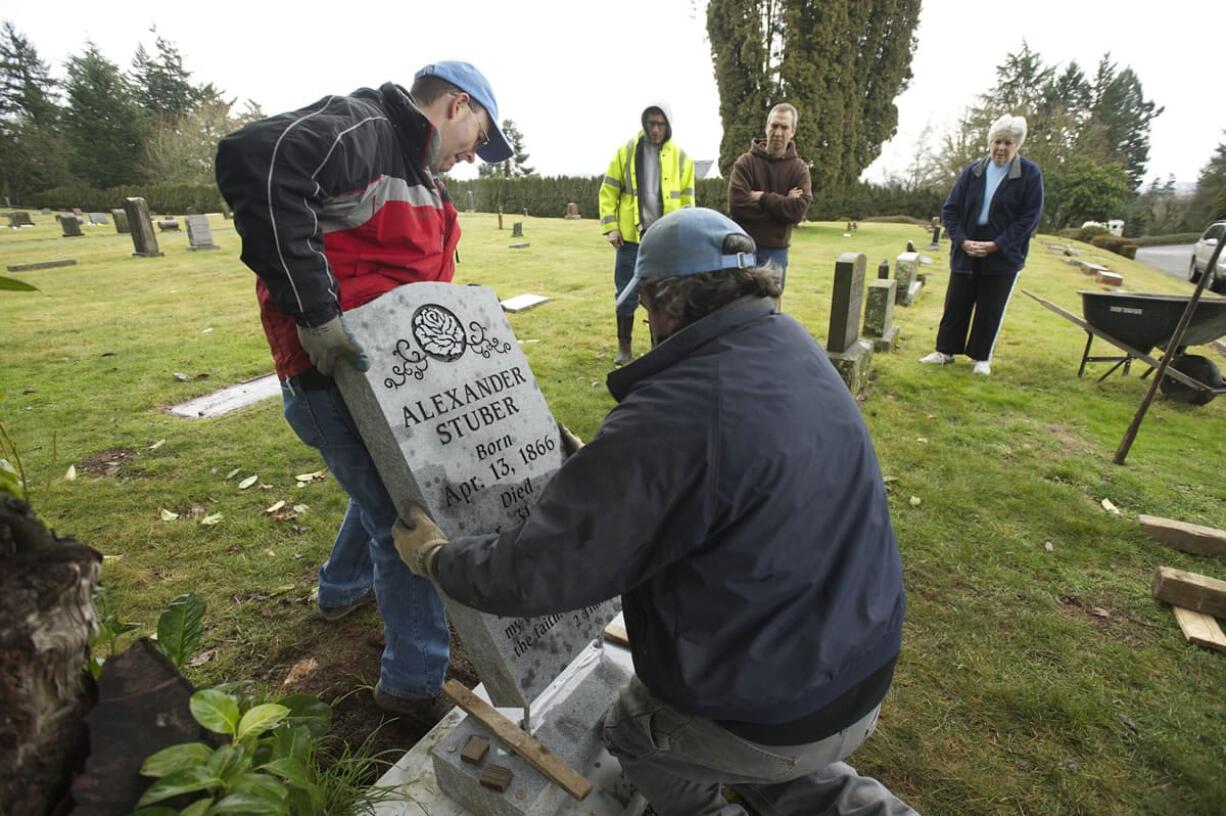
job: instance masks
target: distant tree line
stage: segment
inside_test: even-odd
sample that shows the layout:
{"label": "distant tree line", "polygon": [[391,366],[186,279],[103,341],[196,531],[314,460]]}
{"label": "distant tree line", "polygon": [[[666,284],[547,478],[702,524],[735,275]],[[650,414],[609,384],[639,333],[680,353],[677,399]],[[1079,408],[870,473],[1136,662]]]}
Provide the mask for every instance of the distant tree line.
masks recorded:
{"label": "distant tree line", "polygon": [[228,99],[210,83],[194,84],[175,45],[151,29],[154,40],[152,51],[140,44],[126,72],[105,57],[91,41],[67,60],[65,77],[56,78],[28,39],[6,20],[0,28],[0,192],[16,201],[28,200],[33,193],[58,188],[84,187],[101,189],[145,183],[213,184],[213,159],[219,137],[264,114],[249,100],[240,112],[234,112],[235,99]]}

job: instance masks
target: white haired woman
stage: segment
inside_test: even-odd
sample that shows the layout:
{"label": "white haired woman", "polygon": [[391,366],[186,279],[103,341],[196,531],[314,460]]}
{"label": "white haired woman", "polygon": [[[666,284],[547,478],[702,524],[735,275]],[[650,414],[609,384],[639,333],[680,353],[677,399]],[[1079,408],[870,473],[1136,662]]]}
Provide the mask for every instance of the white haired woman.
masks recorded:
{"label": "white haired woman", "polygon": [[974,362],[973,374],[990,375],[990,365],[1003,316],[1019,273],[1025,263],[1031,234],[1037,229],[1042,212],[1044,196],[1042,173],[1036,164],[1018,155],[1027,133],[1026,120],[1020,116],[1003,115],[992,124],[989,133],[990,154],[964,168],[942,208],[942,221],[951,239],[951,273],[934,352],[920,359],[921,364],[952,364],[956,355],[965,354]]}

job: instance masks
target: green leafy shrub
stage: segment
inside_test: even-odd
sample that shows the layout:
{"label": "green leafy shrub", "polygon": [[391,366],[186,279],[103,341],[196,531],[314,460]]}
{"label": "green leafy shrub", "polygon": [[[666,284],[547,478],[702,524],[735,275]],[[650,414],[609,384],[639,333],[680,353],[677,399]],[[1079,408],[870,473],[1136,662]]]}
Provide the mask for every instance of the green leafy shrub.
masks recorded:
{"label": "green leafy shrub", "polygon": [[190,210],[201,213],[222,211],[223,202],[217,187],[211,184],[173,183],[159,183],[142,185],[128,185],[99,189],[83,184],[72,185],[54,188],[29,195],[32,206],[60,209],[80,208],[86,211],[109,211],[114,208],[122,207],[124,199],[130,197],[144,197],[151,212],[175,214],[184,214]]}

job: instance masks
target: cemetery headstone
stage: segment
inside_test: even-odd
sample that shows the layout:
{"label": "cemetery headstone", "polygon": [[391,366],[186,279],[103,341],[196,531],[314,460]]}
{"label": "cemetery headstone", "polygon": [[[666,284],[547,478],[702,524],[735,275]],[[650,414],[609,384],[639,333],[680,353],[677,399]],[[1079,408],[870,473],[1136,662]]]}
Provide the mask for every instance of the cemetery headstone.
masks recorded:
{"label": "cemetery headstone", "polygon": [[126,211],[121,208],[116,208],[111,211],[117,234],[126,234],[130,232]]}
{"label": "cemetery headstone", "polygon": [[940,249],[940,243],[942,227],[939,217],[933,217],[931,222],[932,224],[932,236],[930,244],[927,248],[930,251]]}
{"label": "cemetery headstone", "polygon": [[908,240],[906,246],[906,252],[917,252],[913,241]]}
{"label": "cemetery headstone", "polygon": [[219,248],[213,241],[207,216],[193,214],[186,217],[187,232],[189,239],[189,250],[193,251],[202,250],[214,250]]}
{"label": "cemetery headstone", "polygon": [[498,229],[501,231],[504,227],[503,226],[503,214],[500,207],[497,214]]}
{"label": "cemetery headstone", "polygon": [[890,268],[888,260],[883,258],[881,262],[879,263],[877,271],[877,278],[880,280],[889,279],[890,275]]}
{"label": "cemetery headstone", "polygon": [[836,262],[827,348],[827,354],[853,395],[858,395],[866,385],[873,349],[871,342],[859,337],[859,330],[865,282],[866,256],[862,253],[842,253]]}
{"label": "cemetery headstone", "polygon": [[529,217],[528,208],[525,206],[523,209],[523,215],[525,218]]}
{"label": "cemetery headstone", "polygon": [[60,224],[63,232],[62,237],[79,237],[83,236],[80,219],[74,215],[63,215],[60,220]]}
{"label": "cemetery headstone", "polygon": [[147,205],[144,199],[139,197],[132,197],[124,199],[124,207],[134,246],[133,257],[157,257],[164,254],[159,250],[157,239],[152,226]]}
{"label": "cemetery headstone", "polygon": [[173,218],[161,218],[156,221],[159,231],[179,231],[179,224],[177,220]]}
{"label": "cemetery headstone", "polygon": [[918,296],[924,285],[918,274],[920,262],[918,253],[911,249],[898,255],[895,264],[895,279],[897,284],[896,295],[896,305],[910,306]]}
{"label": "cemetery headstone", "polygon": [[471,213],[475,211],[475,196],[473,190],[470,189],[466,191],[467,207],[467,211]]}
{"label": "cemetery headstone", "polygon": [[63,267],[77,265],[76,259],[62,259],[56,260],[8,265],[5,268],[10,272],[24,272]]}
{"label": "cemetery headstone", "polygon": [[893,321],[896,281],[880,278],[869,281],[866,295],[864,315],[863,336],[871,341],[875,352],[892,352],[897,342],[898,328]]}
{"label": "cemetery headstone", "polygon": [[41,211],[42,214],[49,214],[52,212],[50,208],[42,208]]}
{"label": "cemetery headstone", "polygon": [[[557,427],[493,291],[484,287],[423,283],[402,286],[359,308],[346,312],[346,325],[372,361],[365,374],[344,366],[336,378],[384,483],[403,516],[412,500],[425,506],[447,537],[497,532],[522,521],[562,462]],[[527,707],[618,612],[619,601],[608,601],[564,614],[512,619],[481,613],[443,598],[447,612],[495,705]]]}
{"label": "cemetery headstone", "polygon": [[71,213],[79,218],[83,215],[81,208],[75,208],[75,207],[71,209]]}
{"label": "cemetery headstone", "polygon": [[35,226],[28,211],[18,211],[11,214],[11,218],[12,226],[16,228]]}
{"label": "cemetery headstone", "polygon": [[501,301],[501,305],[504,311],[511,313],[521,312],[542,304],[548,302],[549,298],[533,294],[521,294]]}
{"label": "cemetery headstone", "polygon": [[515,222],[513,225],[512,238],[523,238],[523,222]]}
{"label": "cemetery headstone", "polygon": [[20,226],[18,222],[17,215],[16,213],[8,213],[9,223],[9,227],[13,229],[18,229]]}
{"label": "cemetery headstone", "polygon": [[92,225],[106,225],[110,223],[105,213],[93,212],[88,214],[89,222]]}
{"label": "cemetery headstone", "polygon": [[568,202],[566,212],[564,218],[569,219],[580,219],[581,215],[578,209],[577,203],[573,202]]}

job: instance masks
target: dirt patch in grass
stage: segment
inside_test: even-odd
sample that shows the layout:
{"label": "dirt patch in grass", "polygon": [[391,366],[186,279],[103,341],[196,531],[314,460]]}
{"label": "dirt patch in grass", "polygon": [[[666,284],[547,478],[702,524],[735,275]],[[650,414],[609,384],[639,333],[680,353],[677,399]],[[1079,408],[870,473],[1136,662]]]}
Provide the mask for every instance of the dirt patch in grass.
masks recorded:
{"label": "dirt patch in grass", "polygon": [[[384,645],[381,628],[372,628],[370,616],[363,615],[334,624],[320,624],[328,633],[310,642],[287,648],[277,655],[267,674],[268,683],[286,693],[308,693],[328,702],[333,707],[332,739],[355,750],[374,732],[378,732],[371,745],[373,753],[389,752],[385,758],[392,762],[410,748],[436,724],[437,719],[413,719],[390,715],[375,705],[372,692],[379,679],[379,664]],[[470,688],[480,682],[477,674],[452,630],[450,640],[451,655],[447,675]]]}
{"label": "dirt patch in grass", "polygon": [[[110,477],[117,476],[131,460],[138,456],[138,451],[128,448],[114,448],[94,453],[77,463],[77,469],[84,474],[101,477]],[[124,475],[133,475],[126,471]]]}
{"label": "dirt patch in grass", "polygon": [[1064,616],[1087,623],[1098,632],[1115,640],[1131,646],[1140,646],[1152,642],[1152,635],[1145,626],[1134,618],[1129,612],[1110,605],[1107,601],[1087,600],[1071,595],[1059,595],[1057,610]]}

